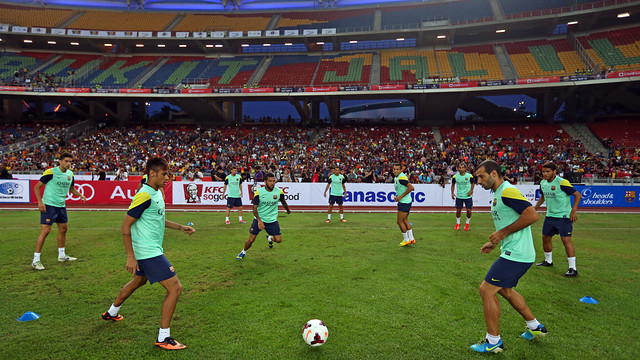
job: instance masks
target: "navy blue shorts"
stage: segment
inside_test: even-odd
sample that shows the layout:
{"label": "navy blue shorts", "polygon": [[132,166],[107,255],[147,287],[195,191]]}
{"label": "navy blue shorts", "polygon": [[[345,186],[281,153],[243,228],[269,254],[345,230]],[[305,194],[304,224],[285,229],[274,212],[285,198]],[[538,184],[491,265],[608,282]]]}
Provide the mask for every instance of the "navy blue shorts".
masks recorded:
{"label": "navy blue shorts", "polygon": [[164,255],[160,255],[158,256],[141,260],[137,260],[139,269],[135,273],[136,276],[145,276],[151,284],[156,282],[160,282],[176,276],[176,273],[173,267]]}
{"label": "navy blue shorts", "polygon": [[[272,236],[281,235],[281,232],[280,227],[278,221],[276,221],[272,223],[264,223],[267,234]],[[258,235],[261,231],[258,226],[258,221],[254,217],[254,219],[250,228],[250,233],[254,235]]]}
{"label": "navy blue shorts", "polygon": [[333,205],[334,204],[342,205],[343,203],[343,197],[341,196],[336,196],[330,195],[329,198],[329,204]]}
{"label": "navy blue shorts", "polygon": [[500,257],[493,263],[484,280],[492,285],[504,288],[512,288],[516,286],[520,278],[526,273],[533,263],[529,263],[517,262]]}
{"label": "navy blue shorts", "polygon": [[542,231],[542,235],[547,236],[553,236],[558,234],[562,237],[571,237],[572,231],[572,223],[569,218],[564,218],[546,217],[544,222]]}
{"label": "navy blue shorts", "polygon": [[466,209],[471,210],[473,206],[473,200],[472,198],[464,199],[456,198],[456,209],[461,209],[463,208],[463,204],[466,208]]}
{"label": "navy blue shorts", "polygon": [[242,207],[242,199],[240,198],[234,198],[228,197],[227,200],[227,206],[230,210],[231,209],[234,207]]}
{"label": "navy blue shorts", "polygon": [[65,207],[58,207],[47,205],[45,203],[46,211],[41,213],[41,219],[40,223],[43,225],[51,225],[54,223],[68,223],[68,219],[67,212]]}
{"label": "navy blue shorts", "polygon": [[398,211],[400,211],[404,212],[409,213],[412,205],[412,203],[398,203],[397,208]]}

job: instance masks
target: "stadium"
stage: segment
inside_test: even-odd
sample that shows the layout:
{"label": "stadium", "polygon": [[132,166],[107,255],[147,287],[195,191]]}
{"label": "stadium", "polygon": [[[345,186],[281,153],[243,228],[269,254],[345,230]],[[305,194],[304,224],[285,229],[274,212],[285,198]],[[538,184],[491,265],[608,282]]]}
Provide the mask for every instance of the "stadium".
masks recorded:
{"label": "stadium", "polygon": [[[563,359],[606,358],[632,359],[637,352],[639,261],[637,214],[640,204],[640,1],[626,0],[387,0],[0,0],[0,244],[8,259],[0,267],[7,280],[0,336],[7,341],[7,358],[121,358],[120,352],[142,358],[168,356],[152,345],[165,284],[141,287],[122,307],[124,322],[99,319],[128,278],[121,227],[151,175],[146,162],[157,156],[168,160],[168,180],[160,185],[169,220],[196,230],[192,237],[167,229],[163,249],[183,282],[171,332],[189,347],[174,355],[182,358],[267,359],[326,358],[362,359],[477,358],[468,345],[483,338],[485,320],[478,287],[497,255],[477,252],[494,232],[495,193],[476,183],[468,204],[467,227],[461,232],[454,189],[460,190],[461,164],[475,177],[484,160],[495,160],[506,178],[532,206],[550,197],[544,191],[546,162],[557,164],[557,176],[570,182],[580,219],[573,228],[580,277],[563,278],[567,242],[555,240],[555,268],[531,267],[517,287],[537,317],[549,328],[549,336],[528,342],[519,337],[524,323],[519,313],[502,300],[501,332],[506,357]],[[74,184],[61,205],[68,210],[69,230],[54,227],[45,244],[37,222],[42,187],[49,178],[68,152]],[[250,230],[252,206],[271,173],[292,213],[280,206],[281,243],[267,242],[264,232],[235,259]],[[332,333],[324,346],[313,348],[298,339],[306,321],[321,318]],[[400,217],[398,178],[394,164],[411,186],[406,194],[416,238],[412,245]],[[547,253],[545,205],[531,226],[537,264]],[[229,210],[228,177],[236,168],[245,215]],[[332,176],[341,176],[340,217],[327,206],[334,193]],[[29,259],[35,238],[42,249],[43,271],[35,271]],[[42,315],[36,321],[16,322],[27,310]],[[64,262],[64,233],[75,262]],[[585,295],[601,300],[597,305],[579,302]],[[55,260],[56,235],[62,252]]]}

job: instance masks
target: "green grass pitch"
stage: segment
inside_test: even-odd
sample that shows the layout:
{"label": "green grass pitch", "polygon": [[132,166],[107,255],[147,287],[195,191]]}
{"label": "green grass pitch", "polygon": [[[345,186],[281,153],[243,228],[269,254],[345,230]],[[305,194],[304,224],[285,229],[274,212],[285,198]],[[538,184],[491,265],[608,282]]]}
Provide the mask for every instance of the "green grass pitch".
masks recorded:
{"label": "green grass pitch", "polygon": [[[482,339],[486,332],[478,286],[500,251],[481,255],[480,248],[494,228],[488,213],[474,213],[470,232],[453,231],[454,214],[411,214],[417,245],[398,247],[402,238],[395,222],[395,214],[347,214],[348,223],[340,223],[336,213],[331,224],[325,224],[326,214],[313,213],[280,214],[284,241],[270,250],[262,232],[242,262],[235,259],[248,235],[248,225],[238,224],[236,214],[232,213],[233,225],[224,225],[223,213],[168,212],[167,219],[182,223],[193,222],[197,231],[192,237],[167,228],[164,245],[166,255],[176,269],[184,288],[171,325],[172,336],[189,347],[182,352],[169,352],[154,347],[164,290],[159,284],[141,287],[119,310],[125,320],[115,323],[100,319],[131,275],[125,269],[126,258],[120,232],[124,211],[70,211],[66,253],[79,258],[75,263],[57,264],[56,226],[45,243],[42,258],[46,271],[32,271],[30,264],[39,226],[39,214],[34,211],[1,211],[0,215],[0,273],[2,277],[0,332],[2,359],[473,359],[486,357],[469,350],[470,345]],[[531,267],[516,289],[523,294],[534,314],[549,329],[549,336],[529,342],[518,337],[526,323],[502,298],[501,333],[506,350],[492,359],[636,359],[640,350],[640,225],[637,214],[581,214],[573,230],[579,278],[564,278],[568,263],[560,239],[554,238],[554,268]],[[307,319],[321,318],[330,329],[327,344],[311,349],[302,341],[302,328]],[[541,244],[542,217],[533,227],[538,262],[543,258]],[[40,320],[22,323],[15,320],[27,310],[41,314]],[[577,301],[584,296],[592,296],[601,302],[595,306]]]}

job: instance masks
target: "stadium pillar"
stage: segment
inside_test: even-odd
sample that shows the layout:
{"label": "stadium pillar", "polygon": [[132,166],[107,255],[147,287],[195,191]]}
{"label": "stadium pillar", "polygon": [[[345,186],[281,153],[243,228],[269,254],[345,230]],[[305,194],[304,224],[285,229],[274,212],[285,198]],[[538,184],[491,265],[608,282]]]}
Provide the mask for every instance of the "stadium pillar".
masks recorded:
{"label": "stadium pillar", "polygon": [[340,99],[336,97],[325,97],[324,100],[329,112],[330,117],[332,126],[336,126],[339,125],[340,121]]}
{"label": "stadium pillar", "polygon": [[44,101],[40,98],[35,101],[35,107],[36,119],[39,120],[43,120],[45,114]]}
{"label": "stadium pillar", "polygon": [[298,100],[290,98],[289,101],[295,108],[299,115],[300,115],[301,121],[304,124],[308,124],[310,120],[310,114],[309,109],[307,105],[309,104],[308,100],[304,100],[301,104]]}
{"label": "stadium pillar", "polygon": [[558,109],[555,105],[556,105],[556,99],[557,97],[555,93],[546,92],[537,96],[537,110],[536,108],[537,118],[540,120],[549,123],[553,122],[555,114]]}
{"label": "stadium pillar", "polygon": [[146,101],[138,101],[137,106],[137,115],[138,113],[137,121],[138,123],[142,123],[146,121],[147,119],[147,110]]}
{"label": "stadium pillar", "polygon": [[232,123],[234,119],[234,102],[227,101],[222,104],[223,105],[222,107],[225,121],[228,123]]}
{"label": "stadium pillar", "polygon": [[462,95],[457,96],[453,94],[421,94],[416,97],[409,99],[414,102],[414,115],[417,126],[440,126],[453,124],[459,104],[462,100]]}
{"label": "stadium pillar", "polygon": [[320,122],[320,101],[315,100],[310,104],[312,104],[311,111],[311,122],[314,124],[319,124]]}
{"label": "stadium pillar", "polygon": [[20,119],[22,115],[22,104],[23,104],[21,99],[5,98],[3,101],[3,112],[4,116],[7,120],[7,122],[12,123]]}
{"label": "stadium pillar", "polygon": [[132,121],[130,114],[131,116],[131,111],[132,105],[130,101],[118,101],[117,103],[117,107],[116,116],[118,123],[121,126],[130,124]]}
{"label": "stadium pillar", "polygon": [[242,101],[236,101],[232,104],[234,104],[234,122],[238,124],[242,123],[243,116]]}

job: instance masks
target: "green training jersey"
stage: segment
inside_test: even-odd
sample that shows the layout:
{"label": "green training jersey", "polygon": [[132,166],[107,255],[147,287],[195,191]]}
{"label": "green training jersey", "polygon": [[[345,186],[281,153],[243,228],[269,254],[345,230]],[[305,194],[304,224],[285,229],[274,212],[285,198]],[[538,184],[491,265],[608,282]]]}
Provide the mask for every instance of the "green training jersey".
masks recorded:
{"label": "green training jersey", "polygon": [[231,175],[227,175],[224,181],[224,184],[228,186],[228,197],[231,198],[241,198],[241,191],[240,187],[242,183],[242,178],[240,174],[236,174],[235,176]]}
{"label": "green training jersey", "polygon": [[[495,192],[492,203],[491,210],[496,231],[502,229],[514,223],[520,216],[524,210],[532,205],[521,193],[518,189],[507,181],[504,181]],[[535,261],[535,252],[531,230],[531,226],[527,227],[511,234],[504,238],[501,243],[501,257],[512,261],[528,263]]]}
{"label": "green training jersey", "polygon": [[576,190],[570,183],[569,181],[556,175],[552,181],[542,180],[540,184],[540,190],[544,196],[547,208],[546,217],[562,218],[569,218],[572,208],[570,197]]}
{"label": "green training jersey", "polygon": [[265,223],[272,223],[277,221],[278,213],[278,204],[281,199],[284,199],[284,192],[275,185],[272,191],[268,191],[266,187],[261,187],[254,193],[253,204],[258,206],[258,214],[261,220]]}
{"label": "green training jersey", "polygon": [[473,181],[473,175],[467,172],[463,175],[458,172],[453,176],[452,183],[452,187],[454,183],[456,187],[456,197],[459,199],[468,199],[473,196],[467,195],[471,189]]}
{"label": "green training jersey", "polygon": [[343,189],[342,185],[346,182],[346,178],[341,174],[336,176],[335,174],[331,174],[329,177],[328,182],[330,185],[330,195],[333,196],[343,196]]}
{"label": "green training jersey", "polygon": [[59,167],[49,169],[45,170],[39,181],[46,184],[43,195],[43,204],[56,207],[65,207],[65,201],[70,189],[74,184],[74,176],[72,171],[66,169],[66,172],[62,172]]}
{"label": "green training jersey", "polygon": [[[394,186],[397,197],[401,195],[407,190],[407,186],[409,183],[407,176],[403,173],[401,172],[398,176],[394,178]],[[412,193],[409,193],[400,200],[399,203],[412,203],[411,194]]]}
{"label": "green training jersey", "polygon": [[128,210],[127,214],[137,219],[131,227],[132,244],[136,260],[143,260],[164,254],[162,246],[164,237],[165,227],[165,203],[161,191],[153,189],[150,185],[145,184],[134,197]]}

